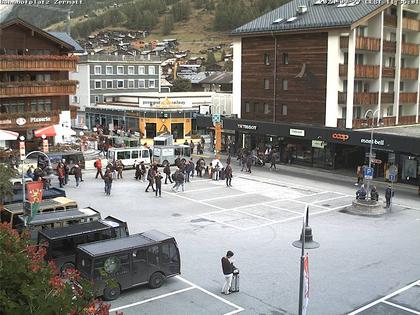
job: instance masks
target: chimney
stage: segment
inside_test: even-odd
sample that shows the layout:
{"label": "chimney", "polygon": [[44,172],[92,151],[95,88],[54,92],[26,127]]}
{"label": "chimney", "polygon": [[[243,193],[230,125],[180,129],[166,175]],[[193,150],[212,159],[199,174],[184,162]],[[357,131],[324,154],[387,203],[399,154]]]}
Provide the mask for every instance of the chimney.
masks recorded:
{"label": "chimney", "polygon": [[306,5],[299,5],[297,8],[296,13],[297,11],[297,14],[301,15],[307,12],[308,9]]}

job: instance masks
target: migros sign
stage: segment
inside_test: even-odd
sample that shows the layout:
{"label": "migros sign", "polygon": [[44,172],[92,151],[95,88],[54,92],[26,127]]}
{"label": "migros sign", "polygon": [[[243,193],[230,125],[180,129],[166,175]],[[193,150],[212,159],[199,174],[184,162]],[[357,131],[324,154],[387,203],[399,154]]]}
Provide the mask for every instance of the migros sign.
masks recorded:
{"label": "migros sign", "polygon": [[334,133],[331,135],[332,139],[339,140],[344,142],[348,140],[350,137],[349,135],[345,134],[338,133]]}

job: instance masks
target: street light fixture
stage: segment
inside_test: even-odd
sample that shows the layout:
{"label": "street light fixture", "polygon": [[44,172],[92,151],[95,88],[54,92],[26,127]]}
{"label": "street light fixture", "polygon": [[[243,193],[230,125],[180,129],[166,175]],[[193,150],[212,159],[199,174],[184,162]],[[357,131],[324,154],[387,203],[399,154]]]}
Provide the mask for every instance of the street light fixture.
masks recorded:
{"label": "street light fixture", "polygon": [[[372,113],[372,122],[371,131],[370,144],[369,157],[369,161],[368,165],[369,169],[371,169],[373,156],[373,137],[375,122],[375,116],[377,115],[379,122],[380,111],[381,110],[377,109],[374,111],[371,109],[370,109],[366,111],[365,116],[366,121],[368,118],[369,113]],[[367,199],[369,200],[371,195],[370,192],[370,187],[371,181],[370,177],[367,181]]]}

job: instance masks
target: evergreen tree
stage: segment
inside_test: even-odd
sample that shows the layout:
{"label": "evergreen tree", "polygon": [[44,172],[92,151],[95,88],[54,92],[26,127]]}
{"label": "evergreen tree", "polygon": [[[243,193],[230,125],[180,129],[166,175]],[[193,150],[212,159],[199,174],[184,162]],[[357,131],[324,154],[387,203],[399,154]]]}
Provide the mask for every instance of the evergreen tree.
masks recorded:
{"label": "evergreen tree", "polygon": [[182,78],[178,78],[171,83],[173,84],[172,91],[175,92],[186,92],[191,91],[192,85],[190,80]]}
{"label": "evergreen tree", "polygon": [[185,0],[183,0],[174,4],[171,11],[172,14],[175,22],[180,22],[178,21],[186,20],[190,17],[191,13],[191,7],[189,1]]}
{"label": "evergreen tree", "polygon": [[174,23],[172,14],[167,14],[169,15],[165,15],[164,20],[163,28],[162,33],[163,35],[167,35],[171,34],[171,33],[173,29]]}
{"label": "evergreen tree", "polygon": [[232,72],[233,70],[233,64],[232,60],[227,60],[224,64],[224,70],[228,72]]}
{"label": "evergreen tree", "polygon": [[213,52],[210,51],[208,52],[207,53],[205,64],[207,66],[213,65],[217,63],[217,61],[216,60]]}

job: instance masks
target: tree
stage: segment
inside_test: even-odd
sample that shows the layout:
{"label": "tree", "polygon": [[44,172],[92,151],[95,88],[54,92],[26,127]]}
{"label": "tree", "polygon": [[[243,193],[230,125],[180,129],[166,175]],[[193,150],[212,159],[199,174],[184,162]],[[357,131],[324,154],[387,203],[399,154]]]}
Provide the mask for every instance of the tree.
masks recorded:
{"label": "tree", "polygon": [[205,64],[206,67],[209,66],[216,64],[217,62],[213,52],[210,51],[208,52],[207,53]]}
{"label": "tree", "polygon": [[224,70],[228,72],[232,72],[233,70],[233,63],[231,59],[227,60],[224,64]]}
{"label": "tree", "polygon": [[0,164],[0,209],[1,211],[3,205],[3,201],[7,198],[11,198],[13,195],[13,185],[10,180],[10,179],[16,175],[16,171],[14,169],[3,164]]}
{"label": "tree", "polygon": [[190,80],[182,78],[176,78],[178,79],[174,80],[172,84],[173,84],[172,91],[175,92],[184,92],[191,91],[192,85]]}
{"label": "tree", "polygon": [[[20,314],[65,314],[74,315],[78,314],[87,315],[102,315],[109,314],[109,305],[94,299],[90,284],[81,278],[76,270],[68,270],[60,277],[54,264],[44,262],[45,248],[39,248],[29,240],[28,233],[19,234],[7,224],[0,224],[0,255],[1,259],[0,278],[0,313],[5,315]],[[74,285],[75,281],[82,286]]]}
{"label": "tree", "polygon": [[226,54],[224,49],[222,49],[221,54],[220,61],[223,62],[225,58]]}
{"label": "tree", "polygon": [[163,35],[167,35],[171,34],[172,30],[173,30],[174,22],[173,15],[171,14],[167,15],[165,15],[164,20],[164,22],[162,32]]}
{"label": "tree", "polygon": [[185,0],[182,0],[182,1],[175,3],[172,8],[171,12],[173,16],[175,22],[180,22],[178,21],[186,20],[190,17],[191,13],[191,7],[189,2]]}

